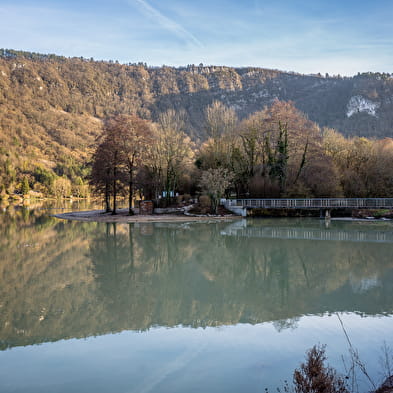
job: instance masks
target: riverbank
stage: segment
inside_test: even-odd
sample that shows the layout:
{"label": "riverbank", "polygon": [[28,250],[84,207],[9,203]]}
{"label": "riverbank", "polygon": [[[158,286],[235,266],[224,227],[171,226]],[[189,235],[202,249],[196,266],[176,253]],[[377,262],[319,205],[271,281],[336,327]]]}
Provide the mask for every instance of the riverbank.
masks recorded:
{"label": "riverbank", "polygon": [[383,217],[382,218],[378,218],[370,216],[371,217],[365,218],[345,217],[333,217],[329,220],[334,221],[346,221],[365,222],[383,222],[388,221],[386,222],[392,221],[392,219]]}
{"label": "riverbank", "polygon": [[142,215],[137,214],[132,216],[128,215],[128,209],[119,209],[118,214],[114,215],[110,213],[106,213],[102,210],[80,211],[52,215],[55,217],[61,219],[77,221],[94,222],[117,223],[151,222],[183,222],[206,221],[221,221],[237,219],[242,217],[233,215],[216,216],[210,215],[198,216],[186,215],[182,213],[174,214],[164,214]]}
{"label": "riverbank", "polygon": [[[164,213],[148,215],[142,215],[136,214],[132,216],[128,215],[128,209],[119,209],[118,214],[114,215],[110,213],[106,213],[102,210],[77,211],[57,214],[51,216],[61,219],[76,221],[95,222],[118,223],[149,222],[184,222],[207,221],[221,221],[238,219],[242,219],[243,217],[236,215],[222,215],[218,216],[210,215],[195,215],[185,214],[181,212],[177,213]],[[332,217],[330,221],[373,222],[392,221],[391,219],[370,217],[366,218],[344,217]],[[268,218],[261,216],[254,216],[254,218]],[[279,219],[283,217],[275,217]]]}

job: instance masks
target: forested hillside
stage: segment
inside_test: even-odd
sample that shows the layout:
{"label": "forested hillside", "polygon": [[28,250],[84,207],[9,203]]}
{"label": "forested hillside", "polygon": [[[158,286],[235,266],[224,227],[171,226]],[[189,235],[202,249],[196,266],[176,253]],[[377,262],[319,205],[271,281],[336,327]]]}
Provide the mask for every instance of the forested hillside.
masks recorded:
{"label": "forested hillside", "polygon": [[149,67],[145,64],[119,64],[115,62],[107,62],[7,50],[0,50],[0,115],[1,163],[4,172],[3,183],[12,180],[20,169],[27,170],[42,184],[53,182],[54,177],[66,175],[75,184],[83,187],[87,169],[85,165],[89,159],[97,137],[101,131],[101,120],[115,114],[134,114],[145,119],[157,120],[160,114],[169,109],[185,110],[185,130],[196,142],[206,139],[204,115],[207,106],[216,100],[235,110],[240,119],[262,109],[277,99],[285,101],[292,100],[297,108],[322,127],[326,126],[334,128],[346,135],[354,135],[380,138],[393,136],[393,77],[388,74],[360,74],[351,78],[334,77],[318,75],[311,76],[257,68],[234,68],[218,66],[191,65],[183,68],[164,67]]}

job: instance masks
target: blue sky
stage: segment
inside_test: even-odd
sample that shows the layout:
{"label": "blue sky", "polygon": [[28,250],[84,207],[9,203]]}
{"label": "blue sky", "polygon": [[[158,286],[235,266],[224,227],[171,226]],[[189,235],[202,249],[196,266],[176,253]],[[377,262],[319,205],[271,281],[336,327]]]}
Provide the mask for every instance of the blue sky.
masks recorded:
{"label": "blue sky", "polygon": [[234,66],[255,66],[307,73],[323,73],[347,75],[368,71],[393,72],[393,0],[379,0],[332,0],[328,1],[290,0],[273,1],[257,0],[200,0],[196,1],[184,0],[35,0],[0,0],[0,47],[63,55],[128,62],[145,62],[151,65],[183,65],[199,63]]}

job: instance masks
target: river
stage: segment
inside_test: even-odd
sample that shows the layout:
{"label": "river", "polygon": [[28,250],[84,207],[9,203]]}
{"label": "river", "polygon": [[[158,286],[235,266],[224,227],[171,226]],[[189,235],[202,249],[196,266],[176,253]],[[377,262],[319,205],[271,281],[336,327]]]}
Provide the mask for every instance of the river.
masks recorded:
{"label": "river", "polygon": [[[118,393],[139,392],[265,392],[266,387],[272,392],[291,379],[293,371],[304,359],[306,350],[317,344],[325,344],[329,363],[343,373],[350,362],[347,335],[373,379],[378,383],[382,379],[381,346],[393,344],[393,224],[389,222],[332,222],[328,225],[317,219],[246,219],[226,222],[109,224],[63,221],[49,216],[54,210],[6,207],[0,215],[0,391],[4,393],[109,392]],[[364,376],[359,375],[360,392],[372,389]]]}

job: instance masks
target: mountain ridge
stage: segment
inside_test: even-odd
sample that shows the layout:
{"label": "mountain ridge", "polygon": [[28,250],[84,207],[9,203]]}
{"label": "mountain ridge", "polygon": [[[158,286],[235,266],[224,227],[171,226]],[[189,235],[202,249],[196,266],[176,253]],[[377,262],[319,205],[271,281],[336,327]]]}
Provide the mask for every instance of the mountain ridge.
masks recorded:
{"label": "mountain ridge", "polygon": [[15,167],[22,168],[37,165],[60,176],[64,174],[71,178],[84,177],[85,165],[89,159],[96,140],[101,132],[101,122],[104,118],[117,114],[136,114],[142,118],[156,121],[160,113],[170,109],[185,111],[186,131],[196,142],[206,139],[204,120],[206,107],[217,100],[234,109],[241,119],[272,104],[276,100],[291,101],[313,121],[324,127],[334,128],[347,136],[362,136],[376,138],[393,137],[393,75],[385,73],[364,73],[352,77],[309,75],[254,67],[236,68],[221,66],[190,65],[183,67],[149,67],[145,63],[121,64],[117,62],[78,58],[71,58],[5,49],[0,49],[0,128],[2,164],[6,169],[8,160]]}
{"label": "mountain ridge", "polygon": [[[2,49],[0,53],[1,66],[0,75],[4,80],[7,76],[13,79],[11,84],[33,88],[35,82],[42,82],[38,92],[51,105],[69,113],[89,114],[101,118],[119,112],[132,110],[142,117],[155,120],[160,112],[169,108],[185,109],[188,115],[187,130],[194,136],[201,136],[202,131],[197,128],[205,107],[215,100],[219,100],[234,108],[242,118],[272,103],[275,99],[294,102],[296,107],[305,113],[322,127],[331,127],[346,135],[379,137],[392,136],[393,117],[388,113],[393,103],[393,76],[385,73],[364,73],[351,77],[312,75],[254,67],[246,67],[238,68],[223,66],[190,65],[182,67],[149,67],[145,63],[121,64],[117,62],[78,58],[69,58],[53,55],[46,55]],[[63,93],[63,100],[53,100],[55,91]],[[87,101],[85,105],[78,104],[79,95]],[[8,62],[8,72],[4,69]],[[99,89],[98,83],[105,88]]]}

